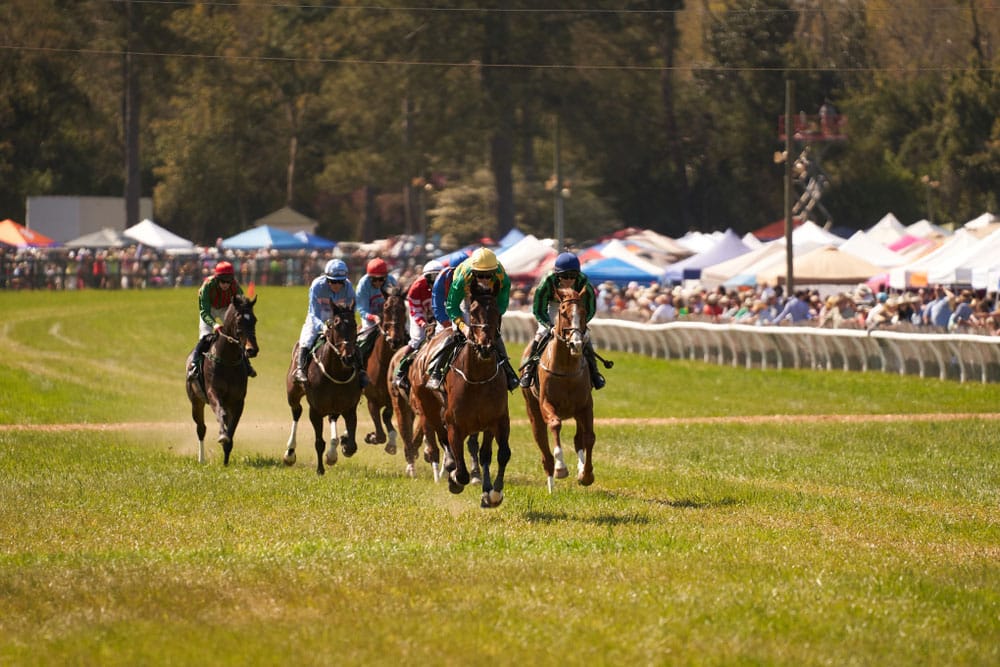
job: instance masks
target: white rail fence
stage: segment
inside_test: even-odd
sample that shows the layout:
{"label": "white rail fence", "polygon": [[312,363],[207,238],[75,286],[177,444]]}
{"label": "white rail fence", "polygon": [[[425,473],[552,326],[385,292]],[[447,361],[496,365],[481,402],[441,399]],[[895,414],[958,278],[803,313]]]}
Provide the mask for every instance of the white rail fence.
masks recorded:
{"label": "white rail fence", "polygon": [[[773,326],[764,327],[704,322],[676,322],[665,324],[650,324],[623,320],[594,318],[589,325],[591,338],[598,351],[623,351],[661,358],[697,360],[736,367],[781,369],[786,368],[894,373],[939,379],[988,383],[1000,382],[1000,336],[957,334],[909,333],[877,330],[870,332],[854,329],[822,329],[813,327]],[[510,310],[504,317],[504,339],[525,344],[533,336],[537,325],[531,313]]]}

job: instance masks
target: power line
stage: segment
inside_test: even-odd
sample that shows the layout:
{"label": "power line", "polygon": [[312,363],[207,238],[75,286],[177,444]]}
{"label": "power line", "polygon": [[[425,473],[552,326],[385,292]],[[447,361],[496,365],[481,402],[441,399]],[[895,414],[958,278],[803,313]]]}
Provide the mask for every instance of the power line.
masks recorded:
{"label": "power line", "polygon": [[257,62],[290,63],[360,66],[423,67],[485,69],[530,70],[606,71],[661,72],[712,72],[729,73],[752,72],[788,72],[807,73],[836,71],[841,72],[868,72],[873,73],[993,71],[991,67],[925,66],[866,67],[835,66],[830,67],[810,66],[768,66],[680,65],[668,67],[655,65],[617,65],[546,63],[493,63],[449,61],[430,61],[395,59],[308,58],[289,56],[234,55],[139,51],[127,52],[123,50],[74,48],[40,47],[21,45],[0,44],[0,50],[87,56],[122,57],[127,53],[135,57],[154,58],[171,58]]}

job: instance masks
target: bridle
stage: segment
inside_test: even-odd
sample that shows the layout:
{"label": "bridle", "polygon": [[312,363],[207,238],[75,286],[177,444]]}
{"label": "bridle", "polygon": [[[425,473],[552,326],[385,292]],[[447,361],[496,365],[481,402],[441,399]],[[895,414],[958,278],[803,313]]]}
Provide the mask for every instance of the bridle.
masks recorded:
{"label": "bridle", "polygon": [[341,364],[351,369],[349,376],[345,379],[339,379],[332,376],[319,356],[316,350],[312,351],[312,357],[324,377],[336,384],[346,384],[354,380],[357,374],[357,370],[351,362],[353,351],[349,349],[351,342],[349,332],[341,329],[349,329],[354,322],[352,312],[342,313],[335,312],[332,318],[324,323],[324,331],[323,335],[325,344],[330,346],[334,352],[336,358],[340,360]]}
{"label": "bridle", "polygon": [[[553,335],[573,352],[582,348],[586,331],[586,324],[583,320],[581,298],[578,293],[576,296],[564,296],[560,295],[558,319],[559,324],[554,328]],[[574,307],[571,315],[567,315],[565,311],[569,310],[570,305]],[[568,321],[568,326],[563,323]]]}

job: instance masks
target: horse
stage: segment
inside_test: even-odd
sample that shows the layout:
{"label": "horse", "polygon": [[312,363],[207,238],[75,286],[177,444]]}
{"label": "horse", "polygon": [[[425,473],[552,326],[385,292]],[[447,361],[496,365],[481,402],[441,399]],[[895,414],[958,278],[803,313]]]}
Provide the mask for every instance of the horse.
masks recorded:
{"label": "horse", "polygon": [[[578,483],[586,487],[593,483],[592,450],[595,442],[592,387],[587,364],[583,356],[587,327],[586,312],[581,300],[582,293],[569,288],[562,288],[555,291],[559,302],[557,320],[553,329],[553,338],[541,353],[538,365],[538,382],[530,388],[522,388],[533,436],[541,452],[549,493],[553,491],[553,477],[564,478],[569,474],[564,461],[560,436],[563,420],[573,418],[576,423],[574,445],[578,459]],[[553,437],[555,444],[554,453],[549,450],[549,432]],[[527,349],[522,361],[527,361]]]}
{"label": "horse", "polygon": [[328,416],[331,427],[331,438],[325,457],[328,466],[337,463],[337,418],[343,415],[346,433],[338,439],[344,456],[351,457],[356,451],[357,408],[361,395],[360,378],[354,364],[357,332],[357,323],[352,309],[334,307],[332,317],[325,322],[320,344],[312,353],[312,361],[306,370],[308,381],[304,387],[294,380],[299,344],[294,345],[291,363],[286,375],[286,392],[293,419],[291,431],[283,461],[286,465],[293,465],[296,460],[295,452],[297,424],[302,412],[301,400],[304,395],[309,403],[309,418],[314,429],[318,476],[325,474],[324,459],[323,419]]}
{"label": "horse", "polygon": [[[247,390],[248,372],[246,357],[255,357],[259,351],[256,336],[256,317],[253,310],[257,297],[250,298],[239,294],[234,296],[223,317],[222,326],[204,356],[200,377],[186,381],[186,391],[191,404],[198,440],[198,463],[205,463],[204,438],[207,428],[204,417],[204,408],[207,403],[215,413],[219,426],[218,443],[222,444],[224,455],[224,465],[228,465],[233,446],[233,438],[242,414]],[[186,367],[195,361],[193,352],[188,356]]]}
{"label": "horse", "polygon": [[[509,443],[510,425],[507,395],[507,381],[495,343],[499,334],[500,314],[495,298],[490,292],[480,291],[474,284],[470,297],[468,339],[460,343],[454,359],[442,385],[443,392],[428,390],[423,383],[411,383],[423,408],[423,415],[427,424],[445,445],[445,468],[449,473],[449,490],[458,495],[472,479],[461,448],[467,437],[478,432],[484,432],[477,458],[481,468],[482,491],[481,508],[499,507],[503,500],[504,473],[511,454]],[[496,438],[498,470],[495,479],[491,479],[492,443]],[[432,402],[435,398],[438,402],[436,410]]]}
{"label": "horse", "polygon": [[[389,391],[399,432],[403,442],[406,465],[406,474],[411,478],[416,476],[415,465],[420,444],[424,444],[423,457],[426,462],[431,464],[434,482],[438,482],[441,476],[440,461],[440,451],[436,430],[428,427],[424,415],[424,406],[413,387],[423,384],[426,379],[426,368],[434,354],[443,344],[448,335],[447,329],[428,336],[414,358],[407,372],[411,387],[408,393],[390,382]],[[467,437],[466,445],[474,463],[469,473],[473,484],[481,480],[478,460],[479,442],[478,433]],[[408,350],[404,347],[394,354],[389,367],[389,377],[393,377],[400,362]],[[439,412],[442,408],[438,392],[426,392],[430,401],[428,408]]]}
{"label": "horse", "polygon": [[365,435],[365,442],[369,444],[387,443],[384,450],[387,454],[395,455],[397,432],[392,425],[393,407],[390,396],[392,377],[387,371],[394,353],[406,344],[409,338],[407,328],[407,305],[401,290],[394,288],[388,288],[377,332],[370,333],[377,336],[367,362],[366,369],[370,382],[363,391],[375,430]]}

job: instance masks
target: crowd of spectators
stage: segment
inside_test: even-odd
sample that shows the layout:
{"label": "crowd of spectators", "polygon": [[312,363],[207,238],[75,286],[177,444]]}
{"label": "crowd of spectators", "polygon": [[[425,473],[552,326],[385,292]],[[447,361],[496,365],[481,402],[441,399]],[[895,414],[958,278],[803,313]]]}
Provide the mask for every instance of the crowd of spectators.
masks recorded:
{"label": "crowd of spectators", "polygon": [[[607,281],[596,285],[597,316],[656,323],[684,320],[767,326],[813,326],[830,328],[879,329],[1000,335],[1000,310],[993,294],[965,289],[954,290],[942,285],[903,291],[882,287],[874,291],[864,284],[823,297],[818,290],[799,290],[787,296],[780,285],[736,289],[720,287],[708,290],[697,285],[641,285],[635,282],[622,286]],[[359,251],[345,256],[335,251],[233,251],[208,248],[196,254],[172,255],[137,246],[120,249],[33,249],[17,250],[0,247],[0,289],[136,289],[166,287],[197,287],[221,258],[232,262],[241,283],[278,286],[308,285],[332,256],[346,260],[353,275],[361,275],[370,255]],[[402,285],[414,280],[426,256],[395,259],[395,272]],[[514,284],[511,294],[510,309],[531,310],[533,284]]]}

